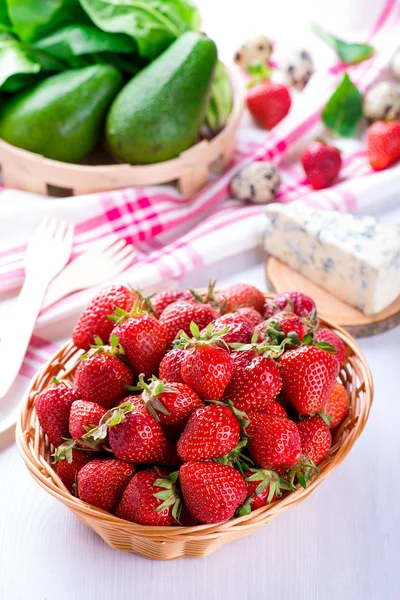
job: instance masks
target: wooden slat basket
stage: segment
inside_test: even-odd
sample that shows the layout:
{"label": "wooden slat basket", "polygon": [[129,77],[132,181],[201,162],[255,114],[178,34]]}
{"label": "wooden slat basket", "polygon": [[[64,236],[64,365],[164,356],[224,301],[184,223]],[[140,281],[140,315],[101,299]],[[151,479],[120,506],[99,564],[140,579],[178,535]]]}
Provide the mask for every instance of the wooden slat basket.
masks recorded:
{"label": "wooden slat basket", "polygon": [[76,349],[72,342],[66,343],[34,377],[24,398],[22,408],[17,426],[17,445],[29,471],[38,484],[73,511],[78,518],[101,536],[108,545],[115,549],[135,553],[152,559],[167,560],[185,556],[204,557],[226,544],[253,532],[307,497],[344,459],[363,430],[368,418],[373,398],[373,383],[371,373],[362,352],[352,337],[344,330],[321,316],[321,324],[331,329],[343,340],[346,350],[346,362],[338,376],[349,392],[351,405],[348,417],[333,433],[333,445],[328,455],[319,465],[320,472],[305,489],[300,487],[295,493],[286,493],[278,500],[247,515],[216,525],[200,525],[192,527],[154,527],[144,526],[125,521],[97,508],[87,504],[70,494],[51,466],[51,455],[54,451],[39,423],[35,409],[35,396],[51,384],[53,377],[71,378],[82,351]]}
{"label": "wooden slat basket", "polygon": [[49,159],[37,154],[18,148],[0,140],[0,168],[3,184],[8,187],[40,194],[62,196],[80,195],[126,188],[124,187],[155,185],[171,182],[177,182],[179,191],[184,195],[189,195],[199,190],[207,181],[210,173],[223,171],[229,164],[234,153],[237,131],[244,104],[244,84],[238,73],[231,69],[228,73],[233,91],[233,107],[227,123],[223,130],[211,140],[203,140],[191,147],[174,159],[159,163],[147,165],[107,164],[114,161],[102,151],[90,157],[91,164],[71,164]]}

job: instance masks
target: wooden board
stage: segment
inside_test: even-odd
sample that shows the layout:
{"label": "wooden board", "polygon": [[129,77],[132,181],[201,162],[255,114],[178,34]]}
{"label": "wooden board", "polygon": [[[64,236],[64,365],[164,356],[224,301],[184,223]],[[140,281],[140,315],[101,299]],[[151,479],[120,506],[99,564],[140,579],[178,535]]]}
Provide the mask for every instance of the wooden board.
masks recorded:
{"label": "wooden board", "polygon": [[383,311],[372,316],[367,316],[360,311],[331,294],[274,257],[270,256],[266,260],[265,268],[267,281],[272,290],[278,293],[295,289],[308,295],[315,300],[318,310],[322,314],[340,325],[356,337],[366,337],[378,334],[393,328],[400,323],[400,297]]}

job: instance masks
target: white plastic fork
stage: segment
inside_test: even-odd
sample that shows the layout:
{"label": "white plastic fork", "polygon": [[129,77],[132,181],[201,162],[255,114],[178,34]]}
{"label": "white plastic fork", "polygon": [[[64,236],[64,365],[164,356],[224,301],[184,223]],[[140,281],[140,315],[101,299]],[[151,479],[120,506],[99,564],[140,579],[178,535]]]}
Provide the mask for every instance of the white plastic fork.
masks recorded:
{"label": "white plastic fork", "polygon": [[20,369],[49,283],[67,263],[71,254],[74,230],[74,226],[65,222],[59,222],[54,218],[44,217],[28,242],[26,251],[25,266],[26,273],[24,282],[14,308],[14,313],[9,316],[5,329],[2,333],[0,345],[0,363],[1,367],[0,398],[5,396],[15,379]]}
{"label": "white plastic fork", "polygon": [[67,265],[51,283],[48,288],[42,307],[46,308],[53,304],[62,298],[74,292],[94,286],[114,277],[127,268],[135,256],[135,252],[132,245],[126,243],[126,241],[119,239],[114,235],[110,235],[95,243],[88,251],[84,252],[74,260]]}

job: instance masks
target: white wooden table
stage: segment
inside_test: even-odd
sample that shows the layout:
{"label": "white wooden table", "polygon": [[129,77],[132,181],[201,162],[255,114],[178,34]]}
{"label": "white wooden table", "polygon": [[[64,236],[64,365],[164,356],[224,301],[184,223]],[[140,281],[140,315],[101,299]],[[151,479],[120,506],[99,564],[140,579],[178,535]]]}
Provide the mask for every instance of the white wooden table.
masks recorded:
{"label": "white wooden table", "polygon": [[[165,600],[221,600],[394,600],[400,597],[399,533],[400,529],[400,479],[398,475],[400,460],[400,413],[399,388],[400,328],[377,337],[361,340],[360,344],[372,368],[376,389],[374,405],[366,429],[346,460],[308,499],[251,536],[227,546],[205,559],[183,559],[165,563],[152,562],[132,554],[121,554],[107,547],[104,542],[81,523],[65,507],[43,491],[31,478],[17,453],[15,444],[0,454],[0,600]],[[212,2],[198,1],[205,18],[205,29],[217,39],[224,53],[230,52],[247,34],[264,30],[276,38],[283,32],[301,40],[306,18],[336,27],[347,10],[346,29],[358,22],[364,26],[366,13],[372,18],[380,3],[375,0],[363,0],[364,13],[347,0],[323,3],[318,0],[291,1],[249,0],[242,3],[223,0]],[[201,286],[209,278],[218,277],[221,285],[237,281],[246,281],[265,288],[261,253],[253,253],[215,267],[212,272],[197,272],[186,278],[182,285]]]}

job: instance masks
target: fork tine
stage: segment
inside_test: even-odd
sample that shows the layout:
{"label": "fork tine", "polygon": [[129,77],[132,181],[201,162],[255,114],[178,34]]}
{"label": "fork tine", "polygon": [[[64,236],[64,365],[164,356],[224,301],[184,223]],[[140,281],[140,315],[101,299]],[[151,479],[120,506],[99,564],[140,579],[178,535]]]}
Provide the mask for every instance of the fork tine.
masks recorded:
{"label": "fork tine", "polygon": [[124,258],[124,259],[117,262],[113,265],[113,272],[116,273],[122,272],[132,264],[133,256],[129,256]]}
{"label": "fork tine", "polygon": [[44,236],[48,239],[54,239],[57,229],[58,225],[58,221],[53,217],[51,218],[50,218],[47,224],[45,229]]}
{"label": "fork tine", "polygon": [[115,255],[118,251],[125,247],[126,247],[126,241],[124,240],[118,240],[108,248],[106,249],[105,253],[107,256],[111,256]]}
{"label": "fork tine", "polygon": [[127,245],[123,248],[117,253],[111,257],[110,257],[113,262],[115,262],[123,259],[126,257],[131,257],[133,258],[135,254],[133,247],[131,245]]}
{"label": "fork tine", "polygon": [[55,231],[54,232],[54,240],[61,241],[63,241],[67,230],[68,224],[66,221],[60,221],[62,222],[57,222]]}

